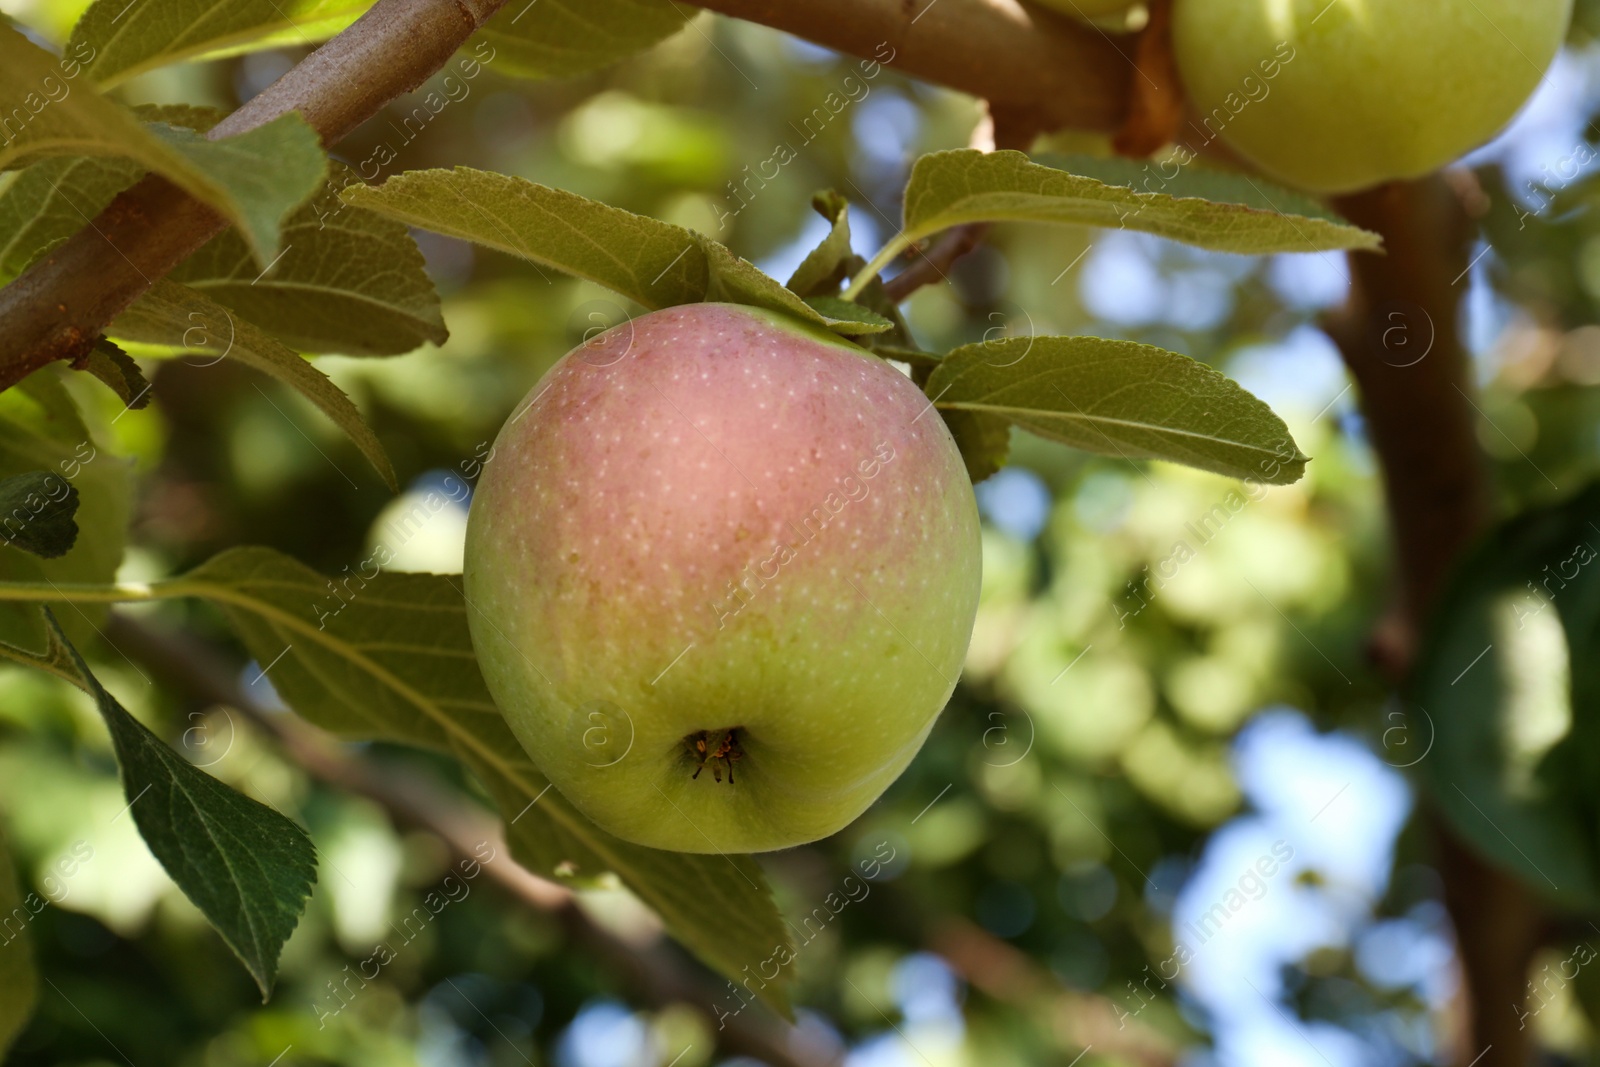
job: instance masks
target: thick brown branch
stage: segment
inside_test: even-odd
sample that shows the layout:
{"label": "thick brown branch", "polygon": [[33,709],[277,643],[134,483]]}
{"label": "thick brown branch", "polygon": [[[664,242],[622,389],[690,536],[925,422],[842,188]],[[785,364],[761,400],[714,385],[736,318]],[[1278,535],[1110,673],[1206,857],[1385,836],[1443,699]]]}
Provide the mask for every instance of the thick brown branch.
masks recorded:
{"label": "thick brown branch", "polygon": [[[1351,257],[1355,285],[1352,306],[1330,327],[1360,391],[1373,442],[1382,465],[1397,564],[1401,615],[1413,633],[1421,624],[1459,556],[1483,530],[1489,516],[1486,472],[1477,442],[1466,360],[1457,331],[1457,308],[1464,291],[1470,229],[1445,181],[1436,178],[1414,183],[1395,183],[1337,201],[1337,206],[1351,221],[1384,235],[1386,255],[1358,254]],[[1399,675],[1408,667],[1412,650],[1406,647],[1395,659]]]}
{"label": "thick brown branch", "polygon": [[1134,67],[1121,41],[1069,18],[1014,0],[699,0],[699,6],[730,16],[766,25],[861,59],[874,59],[908,74],[974,95],[1040,131],[1068,127],[1112,132],[1122,123]]}
{"label": "thick brown branch", "polygon": [[[217,706],[238,711],[274,740],[287,758],[325,785],[374,800],[398,826],[430,833],[446,845],[458,861],[482,859],[481,844],[489,842],[497,858],[483,865],[483,873],[515,900],[553,915],[583,954],[597,958],[641,1000],[653,1006],[684,1004],[703,1014],[708,1024],[717,1023],[713,1006],[726,996],[683,965],[664,944],[642,945],[625,943],[593,922],[564,887],[533,874],[510,857],[498,818],[418,776],[391,774],[295,715],[266,712],[236,683],[237,673],[209,648],[185,636],[162,631],[115,612],[108,623],[108,636],[118,649],[148,669],[198,709]],[[743,1013],[729,1016],[717,1035],[720,1049],[729,1054],[747,1056],[781,1067],[824,1067],[823,1063],[791,1047],[775,1017]]]}
{"label": "thick brown branch", "polygon": [[[1011,0],[751,0],[710,0],[709,9],[792,32],[809,40],[980,96],[1017,125],[1041,131],[1065,126],[1112,131],[1123,123],[1134,66],[1118,40],[1069,19]],[[218,214],[152,175],[122,194],[85,228],[0,292],[0,390],[49,362],[80,357],[115,316],[225,226]],[[444,64],[462,41],[507,0],[380,0],[367,14],[217,126],[212,137],[239,133],[295,108],[302,112],[328,145],[337,141],[390,100],[414,88]]]}
{"label": "thick brown branch", "polygon": [[[158,176],[150,175],[119,195],[94,220],[0,292],[0,390],[8,387],[50,361],[76,358],[86,353],[107,324],[159,279],[226,226],[219,215]],[[327,145],[335,143],[393,99],[414,89],[443,66],[475,29],[507,0],[380,0],[363,17],[217,125],[208,135],[215,138],[242,132],[298,109]]]}
{"label": "thick brown branch", "polygon": [[[1477,447],[1471,382],[1457,330],[1457,308],[1464,291],[1470,230],[1456,198],[1442,178],[1390,185],[1341,200],[1337,206],[1349,219],[1384,236],[1388,255],[1353,255],[1355,283],[1352,306],[1329,326],[1359,387],[1372,441],[1382,467],[1396,561],[1397,604],[1373,645],[1380,665],[1398,682],[1410,671],[1423,625],[1455,565],[1484,527],[1490,516],[1485,468]],[[1487,863],[1435,816],[1439,863],[1465,978],[1468,1030],[1453,1058],[1483,1067],[1523,1067],[1532,1060],[1531,1031],[1523,1029],[1515,1009],[1524,999],[1527,970],[1544,924],[1539,904],[1521,882]]]}

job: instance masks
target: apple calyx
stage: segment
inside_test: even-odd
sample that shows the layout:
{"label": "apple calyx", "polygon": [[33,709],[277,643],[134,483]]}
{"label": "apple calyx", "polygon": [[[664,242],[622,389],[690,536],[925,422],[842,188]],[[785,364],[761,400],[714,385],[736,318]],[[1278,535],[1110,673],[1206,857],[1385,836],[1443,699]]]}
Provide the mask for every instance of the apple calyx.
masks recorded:
{"label": "apple calyx", "polygon": [[699,731],[685,736],[684,742],[697,766],[690,779],[697,779],[708,762],[712,763],[713,776],[719,784],[722,780],[722,770],[715,763],[721,759],[727,767],[729,785],[734,784],[734,774],[733,763],[744,758],[744,752],[739,744],[737,734],[745,727],[737,726],[725,730]]}

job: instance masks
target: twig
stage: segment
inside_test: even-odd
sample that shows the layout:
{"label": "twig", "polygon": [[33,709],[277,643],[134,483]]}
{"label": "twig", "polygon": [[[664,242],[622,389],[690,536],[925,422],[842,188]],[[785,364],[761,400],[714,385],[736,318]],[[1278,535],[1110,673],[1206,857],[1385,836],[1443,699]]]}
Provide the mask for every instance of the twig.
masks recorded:
{"label": "twig", "polygon": [[1076,992],[1062,988],[1058,980],[1023,951],[962,918],[948,916],[938,922],[931,939],[931,947],[946,959],[969,983],[995,999],[1026,1011],[1043,1004],[1059,1036],[1121,1061],[1147,1067],[1168,1067],[1177,1062],[1179,1050],[1164,1036],[1135,1018],[1136,1013],[1118,1009],[1110,999],[1097,994]]}
{"label": "twig", "polygon": [[[117,196],[96,218],[0,292],[0,389],[8,388],[38,368],[58,359],[72,360],[86,354],[111,320],[177,265],[226,227],[225,219],[160,176],[149,175]],[[218,138],[243,132],[297,109],[327,145],[334,144],[393,99],[418,87],[449,60],[459,46],[508,0],[379,0],[366,14],[216,126],[207,136]]]}
{"label": "twig", "polygon": [[1186,103],[1172,48],[1171,35],[1171,0],[1155,0],[1149,6],[1149,21],[1139,35],[1135,47],[1135,67],[1129,80],[1130,96],[1127,118],[1113,140],[1113,147],[1119,154],[1137,158],[1147,156],[1173,141],[1177,135]]}
{"label": "twig", "polygon": [[906,268],[884,283],[884,289],[889,298],[899,304],[919,288],[945,279],[946,272],[954,262],[972,250],[984,239],[992,226],[986,222],[959,225],[941,234],[933,244],[910,262]]}
{"label": "twig", "polygon": [[[624,942],[592,922],[569,889],[531,873],[511,858],[498,818],[414,774],[394,775],[293,714],[267,711],[239,687],[236,672],[214,651],[185,635],[161,631],[121,613],[111,613],[106,634],[116,646],[198,707],[220,706],[236,710],[277,742],[285,756],[316,780],[341,791],[363,796],[380,804],[398,826],[430,832],[462,860],[478,858],[477,850],[485,840],[494,844],[497,858],[483,865],[483,871],[515,900],[555,916],[569,937],[624,982],[641,1000],[655,1006],[686,1004],[715,1025],[713,1006],[721,995],[662,943],[641,946]],[[727,1016],[725,1029],[710,1028],[727,1054],[753,1057],[777,1067],[830,1067],[790,1047],[782,1024],[753,1012]]]}
{"label": "twig", "polygon": [[969,93],[1021,118],[1038,131],[1067,127],[1112,132],[1120,126],[1126,113],[1130,59],[1121,48],[1130,39],[1110,36],[1067,17],[1018,0],[697,0],[697,5],[729,16],[759,23],[863,59],[874,59],[921,79]]}
{"label": "twig", "polygon": [[[988,222],[976,222],[955,227],[940,236],[930,249],[917,251],[916,258],[904,270],[884,283],[885,292],[894,303],[900,303],[921,287],[946,279],[946,273],[953,264],[983,241],[992,227]],[[1040,131],[1030,123],[1030,117],[1017,115],[986,101],[984,113],[970,135],[968,147],[987,152],[1003,149],[1026,150]]]}
{"label": "twig", "polygon": [[[703,5],[731,16],[749,19],[989,100],[996,108],[1032,129],[1079,128],[1115,131],[1127,110],[1129,59],[1116,39],[1017,0],[767,0],[711,0]],[[0,292],[0,390],[54,360],[80,358],[115,316],[224,227],[222,218],[160,177],[149,176],[118,196],[96,219]],[[240,132],[297,108],[331,145],[389,101],[423,83],[504,0],[380,0],[367,14],[213,129],[212,137]]]}

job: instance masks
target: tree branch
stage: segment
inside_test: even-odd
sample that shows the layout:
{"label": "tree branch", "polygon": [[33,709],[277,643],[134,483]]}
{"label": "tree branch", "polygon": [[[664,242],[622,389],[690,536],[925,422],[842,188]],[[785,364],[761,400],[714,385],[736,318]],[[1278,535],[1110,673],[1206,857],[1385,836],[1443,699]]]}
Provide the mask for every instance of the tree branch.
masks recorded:
{"label": "tree branch", "polygon": [[[1397,680],[1409,670],[1423,621],[1455,562],[1486,522],[1488,494],[1476,444],[1466,368],[1455,325],[1466,230],[1442,182],[1436,179],[1347,197],[1338,205],[1351,220],[1385,235],[1388,256],[1352,256],[1357,289],[1349,317],[1331,325],[1358,386],[1385,478],[1400,586],[1396,612],[1378,649],[1385,667]],[[1141,128],[1128,122],[1135,63],[1122,40],[1014,0],[700,0],[708,9],[765,25],[984,99],[1016,125],[1041,130],[1071,127],[1111,132]],[[114,316],[224,227],[219,216],[158,177],[148,177],[118,196],[93,222],[0,292],[0,389],[51,361],[83,355]],[[241,132],[296,107],[331,145],[393,98],[420,85],[504,0],[380,0],[364,17],[218,126],[212,136]],[[1473,1041],[1462,1062],[1484,1050],[1483,1067],[1522,1067],[1531,1049],[1508,1006],[1521,1003],[1527,965],[1542,921],[1539,907],[1522,884],[1488,865],[1443,829],[1441,862],[1472,1003]],[[1419,362],[1385,343],[1403,336],[1429,351]],[[753,1053],[776,1064],[796,1062],[780,1046],[769,1043]],[[679,982],[642,962],[642,984]],[[546,896],[544,905],[581,917],[574,905]],[[517,893],[531,902],[548,891],[528,883]],[[601,955],[616,950],[590,925]],[[624,967],[638,958],[623,946],[617,951]],[[402,812],[402,800],[391,796],[390,811]]]}
{"label": "tree branch", "polygon": [[1120,154],[1137,158],[1148,156],[1176,140],[1186,103],[1172,47],[1171,30],[1172,0],[1152,0],[1149,6],[1149,21],[1137,38],[1134,48],[1137,76],[1132,79],[1127,118],[1113,141],[1113,147]]}
{"label": "tree branch", "polygon": [[[1118,40],[1072,20],[1010,0],[899,0],[709,0],[711,10],[761,23],[986,99],[1010,124],[1039,131],[1064,127],[1115,131],[1125,120],[1130,81],[1139,74]],[[109,323],[152,285],[224,228],[222,217],[154,174],[119,195],[98,217],[0,292],[0,390],[54,360],[82,358]],[[333,144],[392,99],[421,85],[505,0],[379,0],[368,13],[214,128],[212,138],[239,133],[298,108],[327,144]]]}
{"label": "tree branch", "polygon": [[[1414,183],[1396,183],[1342,199],[1336,205],[1352,222],[1383,234],[1387,255],[1352,254],[1354,285],[1351,305],[1328,325],[1359,388],[1374,447],[1382,467],[1396,562],[1397,602],[1374,643],[1375,658],[1394,682],[1403,680],[1414,662],[1421,631],[1454,566],[1485,527],[1490,515],[1486,471],[1478,449],[1468,367],[1457,331],[1457,311],[1466,272],[1470,226],[1447,182],[1438,176]],[[1527,970],[1544,926],[1539,902],[1521,882],[1486,862],[1434,816],[1439,862],[1464,974],[1469,1034],[1454,1059],[1484,1067],[1523,1067],[1532,1060],[1531,1031],[1522,1029],[1515,1008],[1524,1002]]]}
{"label": "tree branch", "polygon": [[697,0],[698,5],[722,14],[772,27],[846,54],[879,61],[902,72],[988,100],[993,107],[1041,131],[1069,127],[1110,132],[1119,128],[1126,112],[1130,81],[1137,73],[1120,40],[1061,15],[1014,0]]}
{"label": "tree branch", "polygon": [[1179,1048],[1164,1035],[1102,995],[1065,989],[1058,980],[1019,948],[996,937],[966,919],[948,915],[940,920],[930,939],[931,947],[951,964],[968,982],[992,998],[1027,1012],[1045,1012],[1059,1036],[1086,1048],[1096,1048],[1116,1061],[1147,1067],[1170,1067],[1179,1061]]}
{"label": "tree branch", "polygon": [[890,300],[897,304],[903,301],[919,288],[946,279],[946,273],[956,261],[978,246],[990,231],[990,223],[965,223],[942,233],[933,244],[921,252],[898,274],[884,282],[884,290]]}
{"label": "tree branch", "polygon": [[[1413,632],[1421,625],[1459,556],[1484,529],[1490,514],[1486,472],[1475,434],[1475,416],[1468,397],[1472,387],[1457,328],[1457,307],[1462,296],[1471,230],[1446,182],[1436,177],[1415,183],[1394,183],[1338,200],[1335,206],[1354,223],[1383,234],[1386,255],[1358,254],[1350,256],[1355,285],[1351,306],[1329,327],[1358,386],[1384,473],[1400,587],[1402,619]],[[1396,662],[1403,674],[1413,650],[1404,648]]]}
{"label": "tree branch", "polygon": [[[295,715],[266,711],[237,685],[237,671],[209,648],[187,636],[158,630],[127,615],[113,611],[107,623],[107,639],[199,709],[217,706],[236,710],[276,742],[284,755],[312,778],[340,791],[363,796],[382,806],[397,826],[428,832],[448,847],[458,861],[479,859],[478,848],[486,841],[494,845],[497,857],[481,866],[485,874],[515,900],[556,917],[568,937],[586,954],[596,957],[641,1000],[656,1007],[682,1003],[696,1010],[709,1024],[718,1022],[711,1007],[722,996],[663,943],[643,946],[626,943],[592,922],[569,889],[534,874],[511,858],[499,818],[414,774],[395,775]],[[728,1016],[718,1035],[719,1048],[731,1055],[748,1056],[778,1067],[827,1067],[824,1063],[791,1046],[779,1021],[754,1012]]]}
{"label": "tree branch", "polygon": [[[955,262],[973,250],[986,238],[992,227],[989,222],[976,222],[956,226],[942,233],[930,248],[915,250],[916,259],[892,278],[884,282],[885,293],[892,302],[900,304],[919,288],[947,279],[947,272]],[[985,113],[970,135],[968,147],[987,152],[1003,149],[1026,151],[1039,132],[1023,117],[1019,118],[986,102]]]}
{"label": "tree branch", "polygon": [[[161,278],[226,227],[222,217],[160,176],[149,175],[117,196],[94,220],[0,291],[0,389],[8,388],[36,369],[58,359],[74,360],[86,355],[109,322]],[[393,99],[416,88],[448,61],[459,46],[508,0],[379,0],[366,14],[212,129],[208,136],[216,139],[249,130],[292,110],[299,110],[326,145],[334,144]]]}

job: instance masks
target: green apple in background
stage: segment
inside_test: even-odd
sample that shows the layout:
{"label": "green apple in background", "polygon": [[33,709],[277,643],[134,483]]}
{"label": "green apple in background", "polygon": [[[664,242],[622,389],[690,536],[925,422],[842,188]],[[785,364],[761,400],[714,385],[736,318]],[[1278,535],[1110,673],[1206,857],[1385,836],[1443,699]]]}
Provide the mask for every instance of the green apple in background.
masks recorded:
{"label": "green apple in background", "polygon": [[1344,193],[1390,180],[1417,177],[1450,162],[1490,139],[1506,124],[1534,90],[1562,42],[1571,14],[1571,0],[1174,0],[1173,41],[1177,62],[1196,115],[1182,140],[1195,150],[1217,137],[1266,172],[1287,183],[1315,192]]}
{"label": "green apple in background", "polygon": [[736,305],[695,304],[653,312],[607,331],[562,358],[501,430],[470,507],[464,579],[474,646],[495,702],[535,763],[566,798],[605,830],[638,844],[691,852],[763,852],[819,839],[849,824],[904,770],[954,689],[970,638],[981,581],[979,525],[973,491],[953,439],[921,390],[889,364],[824,331],[778,314]]}

